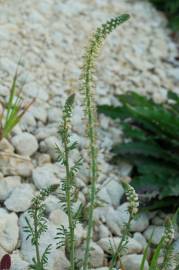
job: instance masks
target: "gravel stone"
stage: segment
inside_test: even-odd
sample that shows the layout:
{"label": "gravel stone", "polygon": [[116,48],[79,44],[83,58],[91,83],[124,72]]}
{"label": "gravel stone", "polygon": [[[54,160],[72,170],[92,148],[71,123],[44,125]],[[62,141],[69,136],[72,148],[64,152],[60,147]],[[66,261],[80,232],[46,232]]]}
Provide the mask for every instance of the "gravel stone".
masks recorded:
{"label": "gravel stone", "polygon": [[27,210],[30,207],[32,199],[34,194],[34,190],[30,184],[21,184],[13,190],[11,194],[5,202],[6,203],[4,203],[7,209],[16,212],[23,212]]}
{"label": "gravel stone", "polygon": [[18,243],[19,232],[18,223],[18,216],[14,213],[7,213],[4,209],[0,209],[0,239],[1,247],[8,252],[12,252],[16,247]]}
{"label": "gravel stone", "polygon": [[12,139],[12,143],[14,146],[18,154],[20,154],[26,156],[30,156],[34,154],[37,151],[38,147],[37,139],[32,134],[25,132],[23,133],[22,133],[13,137]]}
{"label": "gravel stone", "polygon": [[33,180],[35,185],[38,189],[45,188],[53,184],[59,184],[60,178],[61,180],[64,175],[64,172],[62,171],[60,171],[59,166],[58,166],[54,164],[45,164],[44,166],[38,167],[33,170],[32,177]]}
{"label": "gravel stone", "polygon": [[[121,258],[122,263],[126,270],[139,270],[143,256],[144,255],[133,254],[129,254],[131,255],[126,255]],[[149,268],[148,262],[146,261],[144,265],[144,270],[148,270]]]}

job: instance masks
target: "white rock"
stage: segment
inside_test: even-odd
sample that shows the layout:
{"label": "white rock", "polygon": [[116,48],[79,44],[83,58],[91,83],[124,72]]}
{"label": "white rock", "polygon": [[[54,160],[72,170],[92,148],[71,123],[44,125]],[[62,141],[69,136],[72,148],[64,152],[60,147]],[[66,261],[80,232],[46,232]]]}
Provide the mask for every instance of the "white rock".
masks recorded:
{"label": "white rock", "polygon": [[12,252],[16,247],[18,243],[19,232],[18,223],[18,218],[16,214],[15,213],[11,213],[9,214],[5,211],[0,211],[0,244],[3,249],[7,251],[5,252]]}
{"label": "white rock", "polygon": [[53,161],[56,161],[58,156],[58,154],[56,150],[56,146],[59,146],[60,148],[60,142],[58,138],[54,136],[50,136],[40,143],[40,150],[43,152],[49,153],[49,154]]}
{"label": "white rock", "polygon": [[98,193],[97,195],[99,199],[100,199],[102,203],[112,204],[110,196],[107,191],[106,187],[103,187]]}
{"label": "white rock", "polygon": [[[109,238],[104,238],[99,240],[98,243],[99,246],[106,252],[110,254],[111,254],[111,244],[113,248],[114,248],[118,246],[121,240],[121,238],[119,237],[112,237],[114,238],[108,237]],[[140,253],[143,249],[140,243],[135,240],[131,238],[130,237],[127,246],[127,254],[136,253]]]}
{"label": "white rock", "polygon": [[120,175],[126,177],[124,176],[129,176],[131,173],[133,167],[132,166],[132,165],[126,162],[124,162],[120,161],[119,166],[119,171]]}
{"label": "white rock", "polygon": [[24,177],[28,177],[31,176],[33,167],[32,161],[27,157],[24,157],[19,155],[8,153],[1,153],[0,151],[0,169],[4,176],[9,175],[16,175]]}
{"label": "white rock", "polygon": [[55,209],[57,210],[53,210],[50,214],[49,219],[54,225],[60,226],[61,225],[65,227],[66,228],[68,228],[68,217],[66,213],[63,210],[59,209]]}
{"label": "white rock", "polygon": [[17,65],[17,64],[13,62],[13,61],[6,57],[1,57],[0,62],[0,69],[8,73],[9,74],[14,75],[16,71]]}
{"label": "white rock", "polygon": [[142,245],[142,246],[144,250],[147,245],[147,242],[143,235],[139,232],[135,232],[137,233],[134,233],[133,238]]}
{"label": "white rock", "polygon": [[40,127],[35,131],[35,135],[38,140],[42,140],[50,136],[55,136],[57,134],[58,130],[58,126],[57,126],[53,124],[43,127]]}
{"label": "white rock", "polygon": [[38,104],[38,106],[36,105],[37,106],[33,106],[32,111],[32,113],[35,118],[36,119],[44,123],[46,122],[47,118],[47,112],[46,108],[43,107],[43,104]]}
{"label": "white rock", "polygon": [[31,82],[27,84],[23,87],[23,92],[28,96],[32,98],[38,98],[38,100],[47,101],[48,99],[48,93],[41,88],[42,87],[38,85],[34,82]]}
{"label": "white rock", "polygon": [[[27,111],[21,120],[20,123],[19,122],[22,131],[29,131],[31,128],[32,130],[36,128],[36,121],[33,115],[28,111]],[[19,135],[22,133],[17,134]]]}
{"label": "white rock", "polygon": [[162,226],[164,223],[164,219],[159,217],[160,216],[155,216],[152,220],[152,224],[158,226]]}
{"label": "white rock", "polygon": [[[151,225],[151,227],[150,225],[144,233],[144,235],[147,240],[151,239],[151,243],[155,245],[158,245],[162,237],[164,232],[164,228],[163,226],[159,226]],[[152,239],[151,237],[152,235]]]}
{"label": "white rock", "polygon": [[24,132],[25,133],[22,133],[13,137],[12,140],[12,142],[17,152],[22,155],[26,156],[30,156],[34,154],[37,150],[38,148],[38,144],[36,138],[32,134]]}
{"label": "white rock", "polygon": [[[90,258],[90,267],[94,267],[94,268],[98,267],[103,266],[104,257],[104,253],[100,246],[93,242],[92,242],[90,246],[91,247]],[[76,253],[76,257],[81,260],[83,260],[85,252],[85,244],[81,246],[77,249]]]}
{"label": "white rock", "polygon": [[17,250],[12,253],[14,254],[11,254],[11,262],[12,260],[11,270],[28,270],[29,268],[29,263],[24,260],[18,250]]}
{"label": "white rock", "polygon": [[97,223],[101,223],[101,221],[104,222],[106,222],[106,213],[107,213],[109,208],[113,208],[111,207],[108,206],[104,207],[98,207],[94,209],[94,221]]}
{"label": "white rock", "polygon": [[118,206],[122,197],[124,193],[124,190],[121,184],[120,185],[117,181],[113,180],[110,180],[109,178],[109,182],[105,187],[107,191],[107,193],[108,193],[111,200],[112,205],[116,207],[117,206]]}
{"label": "white rock", "polygon": [[[142,261],[143,255],[131,254],[129,255],[122,256],[121,260],[123,265],[125,269],[126,270],[139,270],[140,268],[140,266]],[[144,270],[148,270],[149,268],[148,262],[146,261],[144,265]]]}
{"label": "white rock", "polygon": [[44,203],[46,208],[47,213],[49,213],[53,211],[54,210],[59,208],[59,200],[56,196],[52,195],[50,195],[45,199]]}
{"label": "white rock", "polygon": [[48,111],[48,120],[51,124],[51,122],[56,122],[60,123],[62,116],[62,110],[58,108],[50,108]]}
{"label": "white rock", "polygon": [[122,228],[124,225],[125,224],[128,222],[129,218],[128,207],[128,203],[124,203],[118,207],[116,211],[116,221],[118,225]]}
{"label": "white rock", "polygon": [[17,187],[13,190],[11,194],[5,202],[6,203],[4,203],[7,209],[16,212],[23,212],[27,210],[30,207],[31,203],[34,193],[34,191],[31,185],[29,184],[21,184],[21,185]]}
{"label": "white rock", "polygon": [[6,177],[2,179],[1,178],[0,185],[0,200],[3,201],[8,197],[13,190],[15,188],[21,184],[21,178],[18,176],[8,176],[10,177]]}
{"label": "white rock", "polygon": [[133,232],[143,232],[149,225],[149,218],[147,214],[145,213],[139,213],[136,218],[137,219],[132,220],[130,230]]}
{"label": "white rock", "polygon": [[0,245],[0,258],[2,258],[6,253],[7,255],[7,250],[6,252]]}
{"label": "white rock", "polygon": [[175,241],[174,240],[173,246],[174,248],[174,252],[177,256],[179,253],[179,238]]}
{"label": "white rock", "polygon": [[119,218],[120,220],[120,216],[118,216],[118,214],[116,210],[115,210],[111,207],[112,208],[108,208],[108,210],[106,212],[106,223],[108,227],[113,234],[118,235],[120,236],[121,234],[121,227],[118,223]]}
{"label": "white rock", "polygon": [[99,231],[99,238],[101,239],[102,238],[106,238],[111,236],[111,234],[108,228],[108,227],[103,224],[101,224],[98,229]]}
{"label": "white rock", "polygon": [[6,152],[13,153],[14,152],[14,148],[9,142],[7,139],[3,138],[0,142],[0,151],[2,152]]}
{"label": "white rock", "polygon": [[45,188],[53,184],[59,184],[61,178],[62,179],[64,176],[64,172],[59,168],[61,167],[55,164],[46,164],[33,170],[32,177],[33,181],[37,188],[42,189],[40,188]]}
{"label": "white rock", "polygon": [[175,68],[171,69],[171,67],[168,71],[169,76],[173,77],[176,81],[179,81],[179,68]]}
{"label": "white rock", "polygon": [[108,180],[106,185],[104,182],[104,187],[98,192],[98,196],[102,201],[113,205],[114,206],[118,206],[120,202],[121,198],[124,193],[124,190],[121,184],[114,180],[110,180],[109,178],[109,182]]}
{"label": "white rock", "polygon": [[44,153],[40,154],[42,153],[37,153],[36,158],[37,158],[37,162],[39,167],[43,166],[44,164],[51,163],[51,158],[49,154]]}
{"label": "white rock", "polygon": [[[50,214],[49,219],[54,225],[59,226],[57,227],[63,226],[67,229],[69,227],[68,218],[67,214],[62,210],[60,209],[55,209],[57,210],[53,210]],[[79,223],[76,225],[75,232],[76,245],[79,246],[79,245],[84,237],[85,237],[85,231],[80,223]]]}

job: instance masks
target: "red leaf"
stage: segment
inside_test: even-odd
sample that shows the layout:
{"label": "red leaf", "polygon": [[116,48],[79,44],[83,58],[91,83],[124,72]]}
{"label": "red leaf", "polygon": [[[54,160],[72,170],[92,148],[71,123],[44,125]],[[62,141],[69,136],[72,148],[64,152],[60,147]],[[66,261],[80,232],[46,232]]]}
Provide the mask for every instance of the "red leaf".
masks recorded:
{"label": "red leaf", "polygon": [[7,254],[3,256],[0,263],[0,270],[9,270],[11,266],[11,257]]}

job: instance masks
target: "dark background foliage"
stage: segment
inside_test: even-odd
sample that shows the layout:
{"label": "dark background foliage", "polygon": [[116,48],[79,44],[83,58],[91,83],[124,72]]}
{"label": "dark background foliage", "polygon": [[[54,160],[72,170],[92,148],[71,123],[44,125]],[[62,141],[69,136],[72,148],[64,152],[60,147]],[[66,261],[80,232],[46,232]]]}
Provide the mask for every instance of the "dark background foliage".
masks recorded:
{"label": "dark background foliage", "polygon": [[174,32],[179,31],[179,0],[150,0],[156,7],[158,9],[164,12],[166,15],[169,21],[169,26]]}
{"label": "dark background foliage", "polygon": [[[116,107],[107,105],[99,106],[99,112],[119,121],[119,127],[123,129],[124,138],[123,143],[119,143],[115,144],[112,150],[114,157],[112,161],[116,162],[117,159],[125,159],[133,165],[133,170],[131,175],[132,179],[132,184],[141,195],[145,203],[148,201],[152,206],[151,201],[155,202],[156,207],[159,208],[173,205],[179,199],[179,98],[175,93],[171,92],[168,93],[168,101],[164,104],[156,104],[152,99],[133,92],[117,96],[121,106]],[[155,201],[157,197],[159,201]]]}

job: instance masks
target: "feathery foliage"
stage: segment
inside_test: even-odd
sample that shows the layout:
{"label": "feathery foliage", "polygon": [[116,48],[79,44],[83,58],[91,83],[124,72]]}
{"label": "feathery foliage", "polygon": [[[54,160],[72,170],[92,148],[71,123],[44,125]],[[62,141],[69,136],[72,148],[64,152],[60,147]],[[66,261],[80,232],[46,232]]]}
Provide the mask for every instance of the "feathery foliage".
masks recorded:
{"label": "feathery foliage", "polygon": [[[123,143],[115,145],[112,150],[115,156],[114,161],[117,157],[125,159],[135,166],[132,173],[132,184],[137,190],[141,194],[141,198],[146,198],[150,199],[151,193],[158,197],[161,201],[154,201],[153,207],[160,207],[172,204],[178,203],[176,199],[179,194],[179,157],[178,153],[179,149],[179,112],[178,108],[179,102],[179,98],[174,92],[168,92],[169,101],[164,104],[157,104],[150,98],[144,97],[139,94],[130,92],[131,93],[124,94],[117,96],[121,106],[116,107],[105,105],[99,106],[99,112],[104,114],[114,119],[120,119],[120,125],[122,128],[125,138]],[[174,201],[165,198],[175,197]]]}
{"label": "feathery foliage", "polygon": [[27,234],[27,239],[31,238],[31,242],[35,249],[36,256],[37,257],[33,258],[33,263],[30,267],[35,270],[45,270],[45,265],[47,264],[48,260],[48,256],[50,252],[51,247],[50,243],[46,248],[41,256],[39,248],[41,235],[46,232],[48,228],[47,225],[47,221],[45,218],[45,208],[44,201],[46,197],[47,197],[53,192],[57,189],[58,185],[53,185],[49,187],[40,191],[38,195],[33,198],[31,207],[28,211],[28,212],[31,219],[30,221],[27,217],[25,217],[26,223],[27,224],[24,228],[24,232],[28,233]]}
{"label": "feathery foliage", "polygon": [[16,72],[13,79],[12,85],[11,85],[9,98],[7,104],[1,104],[0,102],[0,140],[2,140],[2,138],[6,138],[10,134],[14,127],[18,124],[22,117],[32,104],[34,101],[34,99],[30,102],[25,105],[26,104],[23,105],[22,97],[21,97],[19,93],[16,97],[16,87],[18,75],[17,70]]}
{"label": "feathery foliage", "polygon": [[85,114],[87,119],[87,135],[89,139],[89,145],[90,167],[90,180],[91,188],[90,193],[89,220],[87,232],[86,248],[85,253],[83,266],[83,270],[88,269],[89,256],[90,250],[90,242],[92,237],[93,217],[93,210],[95,206],[96,194],[96,184],[98,175],[97,156],[96,131],[96,114],[95,103],[93,93],[94,95],[94,81],[93,74],[95,71],[96,61],[101,48],[106,37],[115,29],[122,23],[129,19],[129,15],[125,14],[122,15],[110,20],[97,29],[95,33],[92,36],[90,40],[84,56],[84,60],[82,68],[81,77],[81,91],[84,97],[83,101],[85,110]]}
{"label": "feathery foliage", "polygon": [[139,204],[138,197],[133,187],[126,183],[123,184],[127,200],[129,205],[128,206],[129,218],[127,223],[125,224],[124,225],[122,232],[122,236],[120,241],[116,249],[112,249],[112,257],[111,264],[109,268],[109,270],[111,270],[115,268],[117,269],[118,268],[117,263],[119,259],[120,263],[120,266],[122,266],[122,261],[121,263],[120,258],[126,250],[128,242],[128,238],[130,231],[130,226],[132,221],[135,217],[138,211]]}
{"label": "feathery foliage", "polygon": [[73,93],[66,101],[63,111],[62,123],[59,128],[59,133],[61,140],[62,144],[61,148],[57,146],[58,160],[61,164],[65,167],[66,175],[62,182],[60,196],[60,201],[63,202],[64,209],[67,214],[69,226],[66,228],[62,225],[58,230],[57,237],[55,238],[59,240],[57,247],[66,246],[67,255],[70,260],[70,270],[74,270],[75,266],[75,229],[76,225],[79,220],[79,214],[81,207],[74,213],[73,206],[74,201],[75,203],[77,190],[75,183],[75,177],[81,165],[82,161],[80,157],[77,161],[75,161],[73,165],[70,165],[70,156],[72,151],[77,148],[77,142],[73,142],[71,139],[71,118],[72,110],[75,96]]}

